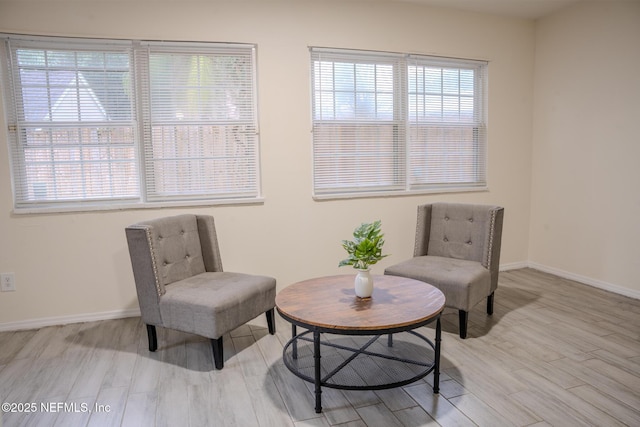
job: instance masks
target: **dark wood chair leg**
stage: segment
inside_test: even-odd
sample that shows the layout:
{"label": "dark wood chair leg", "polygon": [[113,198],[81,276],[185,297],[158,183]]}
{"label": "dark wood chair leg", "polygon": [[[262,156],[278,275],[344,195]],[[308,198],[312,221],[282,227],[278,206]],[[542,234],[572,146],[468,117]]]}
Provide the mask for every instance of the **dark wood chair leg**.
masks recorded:
{"label": "dark wood chair leg", "polygon": [[459,332],[460,338],[465,339],[467,335],[467,334],[468,312],[467,312],[463,310],[459,310]]}
{"label": "dark wood chair leg", "polygon": [[487,313],[488,315],[492,315],[493,313],[494,293],[494,292],[493,292],[488,296],[487,301]]}
{"label": "dark wood chair leg", "polygon": [[216,339],[211,339],[212,348],[215,368],[219,370],[223,369],[224,365],[223,348],[223,337]]}
{"label": "dark wood chair leg", "polygon": [[268,326],[268,330],[271,335],[275,335],[275,312],[273,308],[265,312]]}
{"label": "dark wood chair leg", "polygon": [[156,329],[155,325],[150,325],[148,324],[146,325],[147,329],[149,347],[149,351],[154,352],[157,350],[157,336]]}

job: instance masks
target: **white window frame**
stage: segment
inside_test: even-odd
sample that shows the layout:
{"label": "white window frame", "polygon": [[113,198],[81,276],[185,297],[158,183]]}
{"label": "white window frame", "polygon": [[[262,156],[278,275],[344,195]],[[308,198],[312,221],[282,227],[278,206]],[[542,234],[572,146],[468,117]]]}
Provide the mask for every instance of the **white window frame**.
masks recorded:
{"label": "white window frame", "polygon": [[[482,61],[397,53],[310,47],[310,57],[313,163],[313,199],[328,199],[418,194],[440,192],[483,191],[487,189],[487,85],[488,62]],[[384,64],[393,68],[392,78],[367,77],[388,92],[387,85],[393,84],[393,102],[378,93],[361,93],[356,82],[360,64]],[[440,81],[424,79],[425,69],[430,73],[441,71]],[[370,98],[369,108],[358,107],[358,100]],[[440,105],[442,111],[436,115],[433,105]],[[441,89],[434,89],[434,81],[441,83]],[[387,103],[378,103],[379,98]]]}
{"label": "white window frame", "polygon": [[[257,105],[256,46],[251,44],[218,43],[166,42],[27,36],[0,34],[0,59],[10,161],[15,213],[27,213],[149,208],[173,206],[261,203],[260,161]],[[173,52],[198,58],[207,56],[237,55],[244,71],[241,77],[242,91],[248,95],[242,98],[243,120],[204,117],[184,123],[159,123],[164,126],[189,127],[188,138],[173,141],[176,146],[190,143],[189,156],[173,159],[164,159],[165,163],[184,163],[173,168],[187,173],[178,174],[171,191],[157,185],[164,172],[155,166],[159,159],[153,148],[159,145],[153,131],[152,109],[153,109],[149,52]],[[102,107],[91,86],[82,81],[84,73],[109,74],[113,69],[80,71],[77,58],[75,68],[64,69],[64,73],[77,73],[69,88],[71,101],[62,114],[54,109],[55,99],[42,103],[49,112],[37,123],[30,122],[22,99],[30,88],[22,89],[20,77],[26,67],[19,67],[16,54],[18,49],[35,49],[73,53],[116,52],[128,56],[128,89],[129,100],[120,99],[109,102],[132,103],[125,108],[129,115],[126,121],[98,114]],[[47,163],[52,171],[59,163],[58,148],[73,147],[75,154],[88,152],[87,146],[100,151],[99,160],[91,159],[95,172],[88,172],[87,159],[76,154],[66,156],[65,161],[74,172],[63,175],[71,177],[68,183],[41,183],[40,187],[49,186],[46,191],[33,191],[35,183],[29,181],[26,170],[33,167],[27,159],[34,156],[28,151],[27,129],[44,129],[48,137],[40,137],[39,141],[46,140],[51,154]],[[111,182],[131,182],[125,191],[93,190],[84,193],[79,189],[97,176],[101,181]],[[126,144],[118,139],[117,149],[126,148],[132,157],[112,159],[113,137],[97,139],[93,136],[107,129],[107,134],[117,128],[119,135],[126,134]],[[49,86],[54,71],[49,63],[37,71],[46,76],[46,92],[53,93]],[[238,154],[239,148],[227,148],[229,139],[242,139],[248,155]],[[235,175],[229,180],[224,176],[231,170],[227,165],[243,156],[241,167],[235,167]],[[209,185],[212,176],[225,178],[222,185]],[[203,85],[187,88],[202,97]],[[112,174],[123,161],[127,164],[126,171]],[[95,112],[91,117],[88,104],[92,98]],[[216,127],[223,127],[217,133],[217,138],[201,136],[216,133]],[[53,180],[63,174],[52,172],[48,176]],[[211,149],[217,145],[225,145],[224,149]],[[195,191],[183,191],[189,184]],[[237,128],[245,132],[238,137]],[[92,136],[91,141],[85,135],[88,131]],[[193,169],[199,169],[194,179]],[[65,140],[65,132],[72,136]]]}

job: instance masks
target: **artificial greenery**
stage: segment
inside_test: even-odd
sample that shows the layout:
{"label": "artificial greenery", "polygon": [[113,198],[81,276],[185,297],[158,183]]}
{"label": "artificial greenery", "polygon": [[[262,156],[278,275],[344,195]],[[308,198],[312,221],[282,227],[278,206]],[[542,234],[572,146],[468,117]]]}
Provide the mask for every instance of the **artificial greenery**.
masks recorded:
{"label": "artificial greenery", "polygon": [[383,258],[387,256],[382,254],[382,247],[384,243],[384,235],[381,231],[381,221],[378,220],[372,223],[363,223],[353,231],[353,241],[343,240],[342,245],[347,252],[349,257],[339,262],[339,267],[343,266],[350,265],[357,269],[368,269],[370,265],[375,264]]}

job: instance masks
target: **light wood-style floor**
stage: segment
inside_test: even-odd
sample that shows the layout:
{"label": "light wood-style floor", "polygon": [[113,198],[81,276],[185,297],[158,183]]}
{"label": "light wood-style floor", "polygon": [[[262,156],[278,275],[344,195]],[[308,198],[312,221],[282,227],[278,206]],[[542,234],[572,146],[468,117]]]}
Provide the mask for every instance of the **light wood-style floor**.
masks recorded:
{"label": "light wood-style floor", "polygon": [[[448,310],[443,317],[443,340],[441,394],[433,395],[431,387],[432,376],[401,388],[381,391],[342,391],[323,388],[323,414],[315,414],[312,386],[292,375],[282,363],[282,349],[289,337],[291,327],[278,317],[276,336],[268,334],[262,317],[225,337],[225,368],[214,372],[210,343],[203,338],[158,328],[159,350],[155,353],[148,352],[145,328],[137,318],[47,327],[37,330],[0,333],[0,402],[14,403],[13,409],[23,409],[21,413],[0,413],[0,427],[19,426],[330,426],[581,426],[640,426],[640,302],[530,269],[501,272],[493,316],[487,316],[481,303],[471,312],[468,338],[462,341],[457,334],[457,312]],[[433,327],[425,327],[422,332],[433,337]]]}

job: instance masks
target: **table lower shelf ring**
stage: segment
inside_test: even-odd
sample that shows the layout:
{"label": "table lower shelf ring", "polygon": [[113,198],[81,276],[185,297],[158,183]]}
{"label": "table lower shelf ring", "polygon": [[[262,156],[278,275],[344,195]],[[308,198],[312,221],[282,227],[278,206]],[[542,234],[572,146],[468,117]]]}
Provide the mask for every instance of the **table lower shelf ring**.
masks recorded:
{"label": "table lower shelf ring", "polygon": [[[396,333],[392,335],[352,336],[324,333],[320,333],[321,360],[321,386],[347,390],[377,390],[398,387],[411,383],[428,375],[435,367],[434,358],[435,346],[433,342],[414,330]],[[289,370],[303,380],[314,383],[313,331],[307,330],[292,338],[283,348],[283,360]]]}

